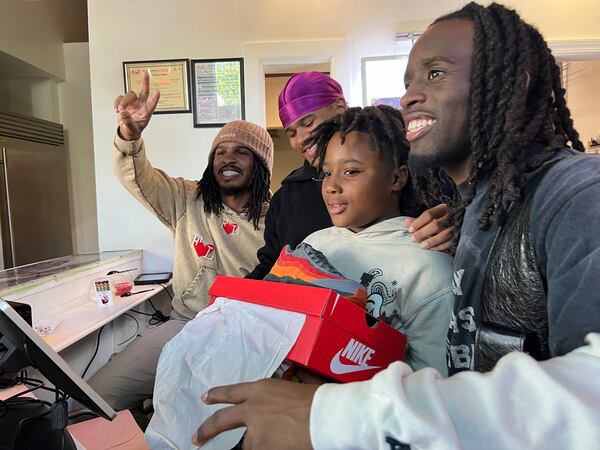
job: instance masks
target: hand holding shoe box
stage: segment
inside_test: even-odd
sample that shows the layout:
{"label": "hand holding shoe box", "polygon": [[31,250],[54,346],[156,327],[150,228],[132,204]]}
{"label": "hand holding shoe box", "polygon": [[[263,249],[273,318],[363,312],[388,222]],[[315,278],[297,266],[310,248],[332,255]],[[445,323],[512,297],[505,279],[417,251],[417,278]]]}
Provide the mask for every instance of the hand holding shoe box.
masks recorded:
{"label": "hand holding shoe box", "polygon": [[[394,361],[402,358],[406,340],[403,335],[384,323],[376,323],[372,328],[366,323],[366,291],[359,283],[346,279],[333,268],[322,255],[303,243],[295,252],[285,248],[271,274],[273,282],[219,276],[210,288],[211,304],[190,321],[163,349],[159,360],[153,398],[155,412],[146,431],[146,438],[152,448],[178,448],[182,450],[196,448],[188,439],[195,428],[217,410],[228,406],[199,404],[198,400],[208,389],[221,385],[252,381],[271,377],[285,360],[326,378],[342,382],[368,379]],[[241,428],[223,434],[202,447],[208,450],[234,447],[245,431]]]}
{"label": "hand holding shoe box", "polygon": [[264,281],[219,276],[209,291],[212,300],[221,297],[306,314],[306,320],[295,344],[287,355],[286,359],[307,368],[320,375],[341,382],[367,380],[394,361],[402,359],[406,343],[406,336],[381,321],[369,326],[365,310],[366,292],[360,284],[345,278],[330,265],[322,254],[306,244],[302,244],[293,252],[287,247],[283,249],[277,262]]}

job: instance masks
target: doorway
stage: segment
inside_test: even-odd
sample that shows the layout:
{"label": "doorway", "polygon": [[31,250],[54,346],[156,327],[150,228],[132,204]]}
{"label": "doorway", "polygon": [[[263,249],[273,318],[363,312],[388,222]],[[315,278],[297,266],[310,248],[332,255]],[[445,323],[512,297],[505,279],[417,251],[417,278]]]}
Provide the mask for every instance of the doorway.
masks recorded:
{"label": "doorway", "polygon": [[600,83],[600,40],[575,40],[571,41],[549,41],[549,46],[558,63],[561,70],[562,85],[566,91],[567,105],[570,109],[575,129],[579,132],[580,140],[584,143],[587,153],[600,153],[600,136],[600,91],[598,87]]}
{"label": "doorway", "polygon": [[600,89],[600,60],[560,60],[563,86],[566,90],[567,104],[571,112],[575,129],[579,132],[581,141],[583,142],[588,153],[600,154]]}

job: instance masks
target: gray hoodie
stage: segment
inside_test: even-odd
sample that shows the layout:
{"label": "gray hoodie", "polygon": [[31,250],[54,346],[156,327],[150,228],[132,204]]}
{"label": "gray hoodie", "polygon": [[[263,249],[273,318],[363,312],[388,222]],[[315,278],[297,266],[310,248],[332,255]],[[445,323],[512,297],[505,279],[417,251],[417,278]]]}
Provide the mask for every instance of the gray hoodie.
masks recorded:
{"label": "gray hoodie", "polygon": [[430,366],[435,368],[442,374],[446,374],[445,341],[454,299],[451,289],[452,258],[444,253],[425,250],[410,240],[411,236],[404,224],[405,217],[397,217],[383,221],[357,233],[344,228],[331,227],[311,234],[304,241],[323,253],[332,265],[346,277],[360,282],[367,287],[368,296],[367,309],[376,317],[381,318],[407,336],[408,344],[405,360],[415,369]]}

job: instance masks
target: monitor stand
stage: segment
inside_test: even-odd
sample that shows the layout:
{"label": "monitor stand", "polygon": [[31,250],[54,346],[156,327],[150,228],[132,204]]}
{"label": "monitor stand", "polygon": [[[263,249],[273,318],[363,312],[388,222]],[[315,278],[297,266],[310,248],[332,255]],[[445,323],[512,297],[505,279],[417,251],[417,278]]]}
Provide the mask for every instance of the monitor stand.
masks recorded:
{"label": "monitor stand", "polygon": [[50,450],[76,450],[76,446],[66,427],[63,417],[66,417],[66,403],[63,399],[54,403],[49,407],[45,404],[34,402],[18,405],[8,405],[4,415],[0,416],[0,450],[37,450],[41,449]]}

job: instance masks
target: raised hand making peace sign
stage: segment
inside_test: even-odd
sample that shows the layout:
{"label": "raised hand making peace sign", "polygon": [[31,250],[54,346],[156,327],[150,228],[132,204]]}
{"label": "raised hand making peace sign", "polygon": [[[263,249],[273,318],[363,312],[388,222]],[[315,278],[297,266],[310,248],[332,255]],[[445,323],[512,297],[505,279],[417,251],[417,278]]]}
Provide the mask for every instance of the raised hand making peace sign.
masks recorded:
{"label": "raised hand making peace sign", "polygon": [[141,90],[138,96],[133,90],[128,92],[124,95],[120,95],[115,99],[114,106],[117,117],[119,128],[119,133],[122,138],[130,141],[139,139],[143,131],[147,126],[158,103],[160,96],[160,91],[155,91],[149,98],[149,74],[146,70],[143,75]]}

